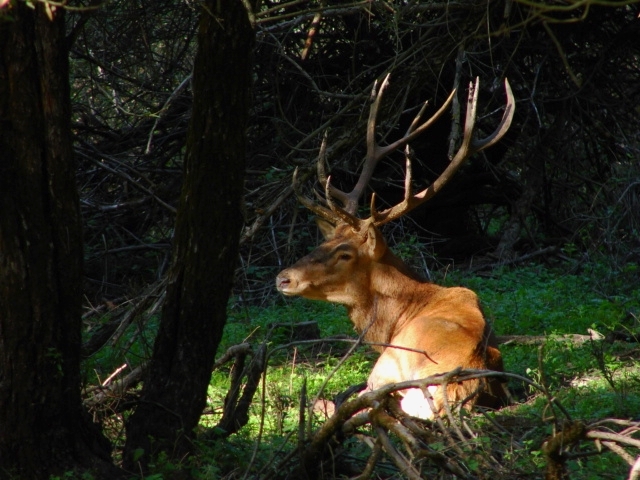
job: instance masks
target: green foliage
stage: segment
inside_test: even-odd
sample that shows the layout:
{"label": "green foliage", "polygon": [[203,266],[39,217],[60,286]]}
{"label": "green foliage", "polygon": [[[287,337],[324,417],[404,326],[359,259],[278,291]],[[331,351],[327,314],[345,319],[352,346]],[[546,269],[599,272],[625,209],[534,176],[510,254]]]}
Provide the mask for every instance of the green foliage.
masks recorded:
{"label": "green foliage", "polygon": [[[317,351],[313,347],[302,344],[297,345],[288,327],[303,322],[316,321],[320,329],[320,338],[354,335],[353,328],[344,308],[331,304],[299,299],[267,308],[253,308],[243,309],[231,307],[225,333],[219,351],[223,351],[230,346],[246,341],[256,344],[266,341],[272,352],[270,359],[265,391],[259,390],[251,411],[252,415],[248,425],[243,430],[239,436],[249,439],[255,437],[262,425],[268,434],[283,435],[294,431],[298,424],[298,407],[302,384],[306,382],[309,397],[315,396],[337,366],[341,356],[352,344],[354,340],[341,338]],[[365,381],[372,366],[372,356],[368,348],[362,347],[342,363],[338,374],[333,376],[324,387],[323,397],[330,398],[350,386]],[[229,387],[229,370],[221,369],[213,373],[208,393],[211,412],[221,412],[222,402]],[[203,418],[204,422],[209,425],[215,424],[215,418]],[[264,424],[261,418],[264,413]]]}
{"label": "green foliage", "polygon": [[[620,331],[637,334],[640,297],[637,282],[629,281],[638,272],[633,264],[612,272],[606,265],[560,265],[556,268],[532,264],[494,271],[490,277],[449,272],[437,283],[468,286],[479,294],[487,315],[499,335],[537,335],[542,337],[542,345],[508,344],[501,345],[507,371],[527,377],[549,391],[572,417],[588,422],[607,417],[628,418],[640,409],[640,369],[633,359],[634,344],[614,343],[607,341],[569,341],[568,335],[578,334],[587,335],[590,329],[604,335]],[[215,464],[200,460],[200,471],[208,466],[219,472],[228,472],[239,451],[255,450],[256,458],[253,468],[258,470],[273,459],[274,452],[293,448],[299,424],[299,405],[302,386],[306,381],[308,403],[317,395],[328,398],[366,379],[376,356],[369,348],[360,348],[333,372],[349,344],[327,351],[313,352],[293,338],[287,326],[316,320],[322,336],[355,335],[343,307],[300,299],[279,301],[266,308],[245,308],[234,302],[230,305],[228,322],[221,350],[243,341],[254,343],[266,341],[272,351],[264,389],[259,391],[252,407],[250,422],[229,442],[222,442],[226,449],[223,456],[214,455]],[[489,456],[496,448],[501,450],[507,471],[539,475],[546,463],[540,447],[552,434],[549,423],[551,413],[547,398],[539,391],[512,380],[510,385],[518,404],[508,410],[490,414],[497,419],[516,423],[524,440],[519,449],[513,446],[514,432],[498,435],[479,417],[473,419],[474,430],[493,432],[485,436],[479,435],[475,449]],[[628,466],[612,453],[578,458],[568,464],[572,478],[601,478],[612,475],[625,476]],[[204,426],[214,425],[222,410],[222,402],[228,388],[228,369],[214,372],[209,390],[209,415],[202,418]],[[467,466],[472,472],[483,467],[471,455]],[[354,456],[367,454],[354,445],[346,444]],[[325,379],[333,374],[325,386]],[[324,421],[316,417],[313,422]]]}
{"label": "green foliage", "polygon": [[[275,303],[270,307],[246,307],[240,304],[236,299],[231,299],[227,323],[219,350],[222,351],[232,345],[246,341],[254,343],[260,342],[274,325],[294,325],[301,322],[316,321],[323,337],[339,335],[353,335],[354,331],[343,307],[337,305],[321,302],[315,302],[302,299],[288,300],[284,302]],[[277,330],[274,337],[269,337],[272,342],[279,339]],[[281,336],[279,340],[285,340]]]}
{"label": "green foliage", "polygon": [[[83,362],[81,366],[85,381],[102,383],[107,377],[124,364],[127,363],[127,371],[134,368],[151,356],[152,346],[159,324],[159,315],[153,315],[145,320],[141,319],[125,330],[123,334],[112,337],[109,341],[108,348],[102,348]],[[84,332],[88,339],[95,329],[107,323],[113,319],[111,314],[107,314],[92,323],[91,328]]]}
{"label": "green foliage", "polygon": [[[481,298],[487,317],[494,322],[497,331],[504,335],[516,334],[539,335],[548,334],[587,333],[588,328],[609,330],[620,324],[627,314],[628,308],[638,305],[640,289],[635,290],[618,277],[616,293],[607,293],[612,290],[612,285],[608,285],[606,290],[602,290],[603,282],[600,274],[601,266],[594,266],[580,274],[564,274],[564,267],[555,270],[538,265],[533,265],[510,270],[504,269],[492,273],[491,278],[449,276],[447,280],[449,284],[461,283],[476,291]],[[611,279],[617,275],[608,274]]]}

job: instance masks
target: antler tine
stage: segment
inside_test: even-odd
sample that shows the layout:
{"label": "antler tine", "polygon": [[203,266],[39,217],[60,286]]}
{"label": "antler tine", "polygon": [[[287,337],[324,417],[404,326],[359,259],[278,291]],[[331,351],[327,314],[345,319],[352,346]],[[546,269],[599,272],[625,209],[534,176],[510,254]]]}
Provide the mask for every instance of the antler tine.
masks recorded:
{"label": "antler tine", "polygon": [[[375,137],[377,117],[381,102],[382,96],[389,83],[390,74],[387,74],[379,88],[375,82],[373,87],[371,97],[373,101],[369,114],[366,137],[367,149],[366,159],[357,183],[353,190],[348,194],[338,191],[333,196],[341,200],[345,206],[345,210],[354,215],[357,209],[357,204],[372,176],[377,163],[392,152],[405,146],[428,128],[447,110],[453,98],[455,90],[451,93],[449,97],[433,116],[417,127],[427,107],[426,101],[414,119],[407,132],[402,138],[386,146],[380,146],[376,141]],[[335,193],[332,188],[331,193]]]}
{"label": "antler tine", "polygon": [[326,152],[328,135],[328,131],[325,130],[318,157],[317,166],[317,174],[318,180],[321,184],[325,185],[327,181],[326,166]]}
{"label": "antler tine", "polygon": [[410,125],[404,137],[408,137],[415,129],[425,112],[427,107],[428,107],[429,102],[428,100],[423,103],[423,104],[420,110]]}
{"label": "antler tine", "polygon": [[292,183],[293,189],[298,201],[308,209],[318,216],[326,220],[332,224],[337,224],[341,217],[339,216],[331,210],[324,207],[316,203],[312,200],[302,194],[298,173],[299,170],[297,166],[294,171]]}
{"label": "antler tine", "polygon": [[478,152],[493,145],[502,138],[509,128],[512,122],[515,110],[515,101],[512,90],[508,81],[509,80],[505,78],[504,84],[507,97],[507,103],[500,123],[494,132],[485,138],[480,140],[473,141],[471,145],[475,152]]}
{"label": "antler tine", "polygon": [[[325,197],[324,199],[329,207],[329,211],[320,205],[314,204],[314,208],[310,208],[307,204],[302,203],[309,208],[315,213],[318,214],[333,224],[337,224],[341,219],[355,228],[357,227],[359,220],[355,215],[336,205],[332,199],[335,198],[346,204],[349,198],[347,194],[331,185],[331,177],[326,174],[326,153],[328,133],[329,132],[325,131],[321,145],[317,165],[317,175],[319,182],[324,186]],[[316,210],[321,208],[321,214]],[[314,191],[319,198],[319,194],[314,190]],[[311,202],[306,197],[306,201]]]}
{"label": "antler tine", "polygon": [[345,205],[348,200],[348,195],[344,192],[331,185],[328,181],[327,170],[326,151],[327,145],[328,131],[325,131],[321,145],[317,163],[317,175],[319,183],[324,186],[327,197],[325,198],[329,199],[333,197],[339,200]]}
{"label": "antler tine", "polygon": [[[479,79],[477,76],[474,83],[469,82],[469,89],[466,112],[465,123],[463,129],[463,138],[460,146],[456,154],[445,171],[446,173],[452,165],[455,165],[455,169],[453,169],[452,174],[457,170],[458,166],[462,164],[473,152],[471,148],[472,142],[472,138],[475,127],[478,95],[479,91]],[[443,177],[441,175],[434,183],[438,182]],[[450,178],[448,177],[442,181],[445,182]]]}
{"label": "antler tine", "polygon": [[[339,192],[339,196],[334,195],[342,201],[345,207],[345,211],[355,216],[358,202],[365,190],[373,174],[373,172],[377,164],[388,152],[378,145],[375,138],[377,116],[381,102],[382,96],[389,83],[390,74],[387,74],[379,88],[378,87],[378,81],[374,82],[371,94],[372,103],[370,108],[366,131],[366,141],[367,151],[362,171],[355,186],[350,193]],[[345,197],[340,197],[341,193]]]}
{"label": "antler tine", "polygon": [[[406,186],[408,177],[410,182],[410,171],[411,165],[410,158],[407,154],[407,177],[405,181],[405,197],[402,202],[384,211],[375,213],[374,223],[379,226],[398,218],[430,199],[448,182],[465,160],[474,154],[494,144],[502,138],[510,126],[515,110],[515,101],[508,81],[505,78],[505,88],[507,96],[507,101],[501,122],[495,131],[485,139],[473,141],[472,137],[475,125],[479,86],[479,80],[477,77],[474,83],[470,83],[463,139],[460,148],[445,170],[429,187],[414,195],[407,194]],[[446,104],[453,98],[453,92]],[[422,125],[414,133],[420,130]]]}
{"label": "antler tine", "polygon": [[377,80],[374,84],[371,95],[372,104],[370,108],[369,116],[367,124],[366,138],[367,146],[367,160],[374,158],[379,161],[378,154],[380,147],[375,140],[375,135],[377,116],[381,102],[382,96],[389,83],[390,74],[388,73],[384,79],[379,89],[377,89]]}
{"label": "antler tine", "polygon": [[372,195],[370,210],[374,225],[382,225],[402,215],[404,213],[399,213],[398,215],[390,216],[391,211],[405,212],[415,208],[411,206],[412,200],[412,159],[413,153],[409,145],[405,145],[405,170],[404,193],[404,197],[401,203],[389,209],[380,212],[379,213],[375,207],[375,194]]}
{"label": "antler tine", "polygon": [[412,178],[412,159],[413,153],[409,145],[406,145],[405,148],[406,170],[405,179],[405,193],[404,200],[408,202],[410,197],[412,196],[412,188],[411,184]]}

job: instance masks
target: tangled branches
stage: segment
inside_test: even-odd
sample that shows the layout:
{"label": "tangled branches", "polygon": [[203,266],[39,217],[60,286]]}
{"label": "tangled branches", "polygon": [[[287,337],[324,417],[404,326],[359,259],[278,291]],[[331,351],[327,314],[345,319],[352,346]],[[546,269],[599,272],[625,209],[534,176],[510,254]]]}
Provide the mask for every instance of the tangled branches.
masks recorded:
{"label": "tangled branches", "polygon": [[[283,362],[282,353],[303,355],[306,347],[317,363],[319,348],[329,345],[335,354],[337,344],[351,344],[332,372],[337,373],[361,342],[353,339],[337,338],[319,339],[316,322],[304,322],[292,331],[290,343],[278,344],[275,340],[282,337],[282,329],[294,328],[289,324],[271,324],[262,344],[255,346],[245,343],[230,347],[215,363],[214,370],[224,369],[231,362],[227,394],[211,399],[212,405],[205,413],[205,423],[216,426],[204,430],[200,437],[203,442],[215,442],[238,431],[250,422],[260,425],[260,430],[250,438],[256,443],[251,460],[238,473],[250,478],[334,478],[341,474],[362,480],[397,475],[406,478],[434,477],[470,479],[477,478],[508,479],[545,470],[548,479],[566,478],[577,462],[583,462],[591,456],[611,452],[630,466],[629,480],[637,480],[637,458],[640,454],[640,421],[610,417],[588,421],[575,418],[545,383],[544,374],[538,383],[519,375],[478,370],[457,370],[419,380],[394,384],[355,396],[365,385],[355,386],[336,396],[332,402],[309,394],[305,382],[301,389],[297,409],[293,399],[288,406],[275,407],[269,400],[274,371]],[[472,414],[457,404],[446,403],[441,414],[429,421],[407,416],[400,408],[397,392],[408,387],[420,388],[430,398],[429,386],[495,376],[514,385],[525,385],[529,394],[512,405],[496,412],[482,411]],[[122,435],[122,414],[136,402],[136,387],[146,366],[142,363],[135,368],[118,368],[97,386],[87,388],[85,404],[116,435]],[[297,411],[297,426],[289,427],[285,442],[281,440],[283,431],[277,436],[278,448],[268,461],[258,455],[270,438],[263,429],[273,415],[273,408],[288,408],[293,417]],[[502,341],[526,343],[537,338],[509,338]],[[131,317],[123,316],[120,321],[131,321]],[[144,302],[132,310],[143,308]],[[583,340],[571,337],[568,341]]]}
{"label": "tangled branches", "polygon": [[[316,156],[321,134],[330,127],[328,157],[337,188],[348,186],[363,155],[367,97],[375,80],[392,70],[394,80],[381,113],[388,122],[380,127],[408,123],[424,98],[436,106],[453,85],[480,75],[483,86],[479,127],[483,130],[483,117],[500,103],[495,100],[502,78],[510,78],[518,104],[513,130],[503,144],[475,159],[434,205],[399,228],[410,235],[441,240],[434,248],[445,258],[463,258],[480,251],[501,262],[568,243],[582,249],[603,250],[626,261],[638,249],[633,234],[638,224],[637,139],[638,47],[637,5],[603,7],[596,1],[575,2],[563,10],[528,1],[440,3],[269,1],[254,15],[257,42],[246,179],[245,229],[236,291],[251,302],[261,302],[271,293],[263,282],[313,243],[314,234],[291,196],[290,181],[293,168],[310,164]],[[198,9],[189,3],[163,2],[112,2],[107,10],[68,12],[71,25],[70,44],[78,177],[85,228],[87,294],[92,303],[135,293],[165,273],[179,189],[191,100],[190,83]],[[456,118],[445,118],[416,149],[415,178],[422,188],[444,169],[451,140],[455,140]],[[376,174],[372,182],[380,202],[394,203],[401,189],[398,163],[392,157]],[[573,21],[554,23],[552,15]]]}
{"label": "tangled branches", "polygon": [[457,370],[420,380],[391,385],[364,394],[339,406],[320,428],[302,444],[300,454],[302,470],[308,478],[323,478],[322,472],[333,472],[340,445],[353,435],[362,439],[372,448],[359,479],[373,478],[374,468],[384,454],[393,463],[403,478],[419,479],[439,473],[447,478],[511,478],[516,473],[506,460],[506,452],[511,449],[523,449],[523,444],[517,437],[509,410],[480,417],[485,423],[457,408],[448,404],[442,416],[437,415],[433,421],[425,421],[407,416],[400,408],[393,393],[408,387],[419,387],[428,395],[427,385],[445,385],[449,382],[496,375],[510,377],[524,382],[547,397],[546,411],[553,412],[553,434],[539,447],[545,458],[546,479],[553,480],[567,478],[567,463],[585,457],[599,454],[605,446],[631,466],[629,480],[638,479],[638,461],[640,450],[640,421],[617,419],[606,419],[588,423],[573,420],[557,399],[549,396],[545,387],[521,376],[485,371]]}

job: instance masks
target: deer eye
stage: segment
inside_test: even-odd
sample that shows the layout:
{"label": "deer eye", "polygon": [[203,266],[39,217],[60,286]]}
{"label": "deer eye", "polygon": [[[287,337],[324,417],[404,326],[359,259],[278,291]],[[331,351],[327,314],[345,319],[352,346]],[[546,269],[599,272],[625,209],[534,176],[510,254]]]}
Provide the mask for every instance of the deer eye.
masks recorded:
{"label": "deer eye", "polygon": [[339,255],[338,260],[343,261],[347,261],[351,260],[352,256],[351,254],[347,253],[343,253]]}

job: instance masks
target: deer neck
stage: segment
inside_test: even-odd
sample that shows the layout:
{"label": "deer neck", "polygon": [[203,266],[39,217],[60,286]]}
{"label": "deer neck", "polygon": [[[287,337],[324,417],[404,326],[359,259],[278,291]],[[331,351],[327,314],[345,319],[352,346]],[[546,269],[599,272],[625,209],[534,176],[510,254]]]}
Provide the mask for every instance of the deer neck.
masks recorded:
{"label": "deer neck", "polygon": [[[365,332],[364,340],[375,343],[389,343],[396,333],[406,320],[416,315],[430,300],[434,293],[442,287],[421,280],[413,273],[399,259],[390,252],[379,261],[373,264],[370,273],[367,291],[360,295],[357,302],[348,306],[349,315],[359,333]],[[375,347],[381,350],[385,347]]]}

